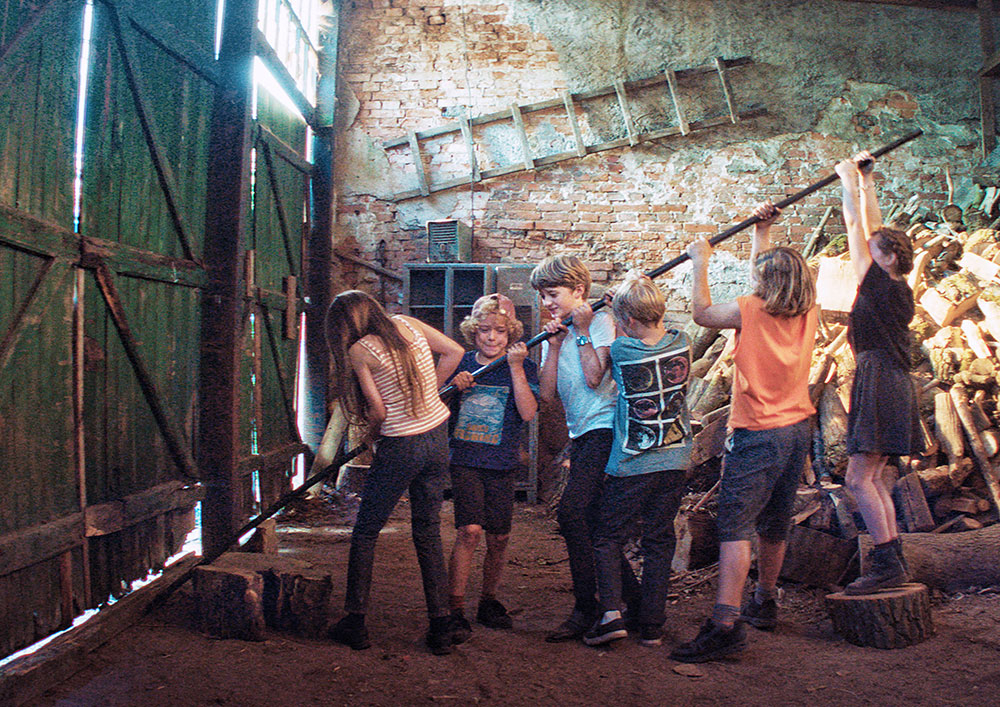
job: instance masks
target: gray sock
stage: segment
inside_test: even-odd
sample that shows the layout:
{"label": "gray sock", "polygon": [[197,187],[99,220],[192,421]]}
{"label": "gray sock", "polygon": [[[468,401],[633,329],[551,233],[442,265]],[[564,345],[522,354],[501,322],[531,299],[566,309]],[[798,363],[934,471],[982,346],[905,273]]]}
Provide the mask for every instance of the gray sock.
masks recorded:
{"label": "gray sock", "polygon": [[717,603],[713,606],[712,617],[713,622],[726,628],[731,628],[739,617],[740,613],[739,607]]}

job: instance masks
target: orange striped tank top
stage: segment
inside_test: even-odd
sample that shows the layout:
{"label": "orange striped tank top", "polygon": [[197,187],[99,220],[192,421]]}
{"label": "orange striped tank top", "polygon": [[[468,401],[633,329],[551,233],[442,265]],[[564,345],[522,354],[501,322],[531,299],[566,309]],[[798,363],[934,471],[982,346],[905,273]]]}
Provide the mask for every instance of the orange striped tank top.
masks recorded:
{"label": "orange striped tank top", "polygon": [[372,369],[373,380],[387,410],[387,415],[380,428],[380,435],[392,437],[413,436],[433,429],[449,418],[450,410],[441,400],[437,392],[437,383],[434,362],[428,343],[423,334],[400,317],[392,317],[393,321],[403,325],[414,335],[413,341],[409,342],[410,351],[414,354],[422,386],[422,400],[407,406],[411,393],[400,382],[401,374],[379,337],[372,335],[363,336],[359,341],[378,361],[378,366]]}

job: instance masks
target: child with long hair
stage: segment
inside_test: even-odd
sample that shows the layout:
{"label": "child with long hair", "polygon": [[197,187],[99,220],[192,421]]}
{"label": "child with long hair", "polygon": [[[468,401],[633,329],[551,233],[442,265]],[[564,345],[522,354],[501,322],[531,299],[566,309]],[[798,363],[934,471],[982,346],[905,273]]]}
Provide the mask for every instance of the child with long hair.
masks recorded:
{"label": "child with long hair", "polygon": [[[514,471],[520,463],[521,439],[524,423],[533,419],[537,411],[535,391],[538,387],[537,365],[528,358],[528,349],[521,339],[524,325],[517,319],[515,305],[507,296],[497,293],[480,297],[459,327],[464,339],[475,348],[465,354],[452,382],[462,392],[451,436],[451,471],[456,537],[449,564],[450,603],[452,615],[452,640],[459,644],[471,635],[471,626],[464,615],[465,591],[477,545],[485,533],[486,550],[482,565],[481,595],[476,614],[477,622],[492,629],[510,629],[513,622],[505,607],[497,598],[511,528],[514,502]],[[475,380],[472,372],[504,356],[507,361]]]}
{"label": "child with long hair", "polygon": [[[772,629],[777,625],[776,584],[784,558],[795,496],[811,440],[810,418],[815,411],[808,394],[808,377],[817,324],[815,283],[802,255],[788,247],[770,247],[769,228],[780,212],[768,201],[753,212],[760,220],[755,226],[751,252],[751,281],[755,292],[727,303],[713,304],[708,282],[708,262],[713,248],[704,238],[691,244],[687,251],[693,261],[693,320],[704,327],[736,329],[733,389],[729,426],[733,430],[727,442],[719,491],[717,527],[720,544],[719,576],[716,605],[694,640],[677,646],[670,657],[685,662],[705,662],[742,651],[746,645],[745,621],[760,629]],[[742,594],[751,563],[751,538],[755,530],[758,538],[758,585],[752,598],[741,608]]]}
{"label": "child with long hair", "polygon": [[[399,315],[390,317],[376,300],[364,292],[353,290],[336,295],[328,310],[325,322],[327,340],[332,356],[335,394],[352,423],[368,424],[376,441],[373,460],[364,482],[361,502],[351,538],[346,585],[345,616],[331,628],[330,637],[359,651],[370,646],[365,619],[367,613],[375,546],[379,534],[404,491],[410,492],[412,537],[421,571],[430,624],[425,642],[435,655],[451,653],[451,638],[445,566],[441,544],[439,514],[448,462],[447,422],[450,412],[436,392],[462,359],[463,347],[415,318]],[[435,369],[432,352],[440,355]]]}
{"label": "child with long hair", "polygon": [[922,450],[915,392],[910,378],[909,325],[915,311],[913,293],[905,278],[913,266],[913,246],[907,234],[883,225],[874,189],[874,158],[866,151],[838,164],[836,170],[841,179],[844,218],[847,229],[850,256],[859,284],[849,323],[849,338],[857,363],[851,392],[847,439],[848,465],[844,483],[854,496],[874,544],[865,573],[845,588],[846,594],[864,594],[902,584],[907,579],[891,493],[880,476],[889,455],[910,455]]}

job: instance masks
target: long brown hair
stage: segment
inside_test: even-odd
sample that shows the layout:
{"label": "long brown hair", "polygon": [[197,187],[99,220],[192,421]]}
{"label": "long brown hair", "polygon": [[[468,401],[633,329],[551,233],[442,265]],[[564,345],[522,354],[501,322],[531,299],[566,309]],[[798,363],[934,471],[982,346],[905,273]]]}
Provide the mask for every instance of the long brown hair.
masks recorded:
{"label": "long brown hair", "polygon": [[780,246],[766,250],[759,254],[754,264],[757,285],[754,293],[765,301],[764,310],[771,315],[783,317],[793,317],[801,315],[813,308],[816,300],[816,291],[814,282],[805,260],[799,252],[791,248]]}
{"label": "long brown hair", "polygon": [[349,358],[349,349],[364,336],[371,335],[379,338],[392,361],[397,382],[403,390],[408,392],[406,408],[409,412],[415,413],[423,398],[423,387],[414,353],[406,340],[380,304],[368,294],[357,290],[348,290],[337,295],[330,304],[325,319],[325,333],[333,364],[333,390],[352,422],[358,422],[365,419],[365,401],[355,372]]}

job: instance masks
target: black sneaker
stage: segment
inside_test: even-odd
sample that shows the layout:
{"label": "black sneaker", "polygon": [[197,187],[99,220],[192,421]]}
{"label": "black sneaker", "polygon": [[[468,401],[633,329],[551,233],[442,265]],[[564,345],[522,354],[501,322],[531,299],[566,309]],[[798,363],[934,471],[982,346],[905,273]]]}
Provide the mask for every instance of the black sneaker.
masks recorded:
{"label": "black sneaker", "polygon": [[428,647],[434,655],[449,655],[452,651],[452,643],[451,616],[437,617],[431,619],[429,629],[426,635],[426,643]]}
{"label": "black sneaker", "polygon": [[463,611],[452,611],[450,618],[451,641],[453,645],[458,645],[464,643],[471,636],[472,628],[469,622],[465,617]]}
{"label": "black sneaker", "polygon": [[555,643],[580,639],[600,616],[594,616],[578,609],[574,609],[570,616],[546,636],[546,642]]}
{"label": "black sneaker", "polygon": [[488,599],[483,599],[479,602],[476,619],[478,623],[494,629],[508,629],[512,628],[513,624],[512,620],[503,604],[495,599],[490,598]]}
{"label": "black sneaker", "polygon": [[662,639],[663,631],[661,626],[645,624],[640,626],[639,633],[639,641],[641,645],[649,647],[654,647],[662,644]]}
{"label": "black sneaker", "polygon": [[584,634],[583,640],[586,645],[593,646],[602,645],[609,642],[627,637],[628,633],[625,627],[624,619],[619,615],[618,617],[606,622],[602,622],[603,616]]}
{"label": "black sneaker", "polygon": [[777,605],[775,599],[769,599],[759,604],[755,595],[751,595],[750,599],[744,606],[741,611],[741,619],[758,629],[765,630],[773,630],[777,624]]}
{"label": "black sneaker", "polygon": [[363,650],[370,647],[370,643],[367,629],[364,623],[364,614],[348,614],[340,619],[328,632],[329,637],[336,642],[346,645],[355,650]]}
{"label": "black sneaker", "polygon": [[715,623],[711,619],[707,619],[694,640],[678,645],[671,654],[671,658],[678,661],[688,663],[700,663],[714,660],[737,653],[745,649],[746,645],[746,634],[744,625],[740,621],[736,622],[732,628],[726,629]]}

